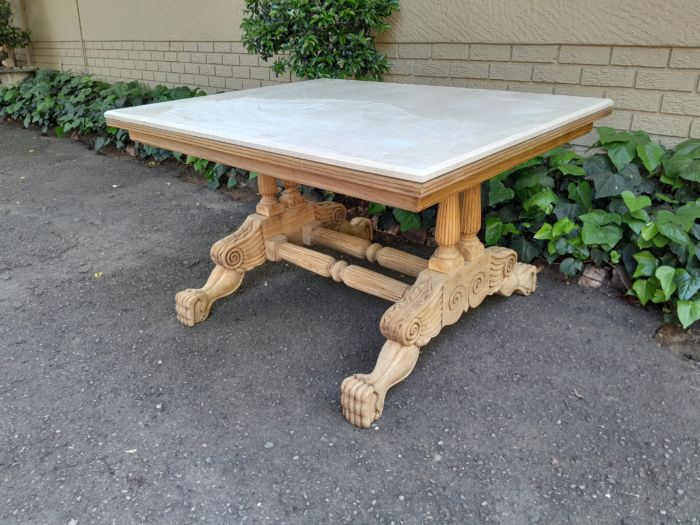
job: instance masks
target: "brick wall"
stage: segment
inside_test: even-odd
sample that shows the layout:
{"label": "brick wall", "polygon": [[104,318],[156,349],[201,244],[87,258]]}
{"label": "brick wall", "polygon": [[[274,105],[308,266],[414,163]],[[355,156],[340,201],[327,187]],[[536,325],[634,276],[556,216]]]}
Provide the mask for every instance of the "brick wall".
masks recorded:
{"label": "brick wall", "polygon": [[[604,96],[615,100],[615,112],[599,124],[622,129],[642,129],[669,146],[689,137],[700,139],[700,48],[639,47],[572,45],[527,45],[382,43],[379,48],[389,57],[392,69],[386,81],[589,96]],[[34,42],[33,49],[35,62],[41,66],[85,71],[109,81],[136,79],[152,84],[197,86],[210,93],[256,87],[290,80],[289,74],[277,79],[266,63],[245,51],[240,42],[214,42],[86,41],[84,58],[81,42]],[[591,134],[578,140],[577,144],[588,145],[596,138]]]}
{"label": "brick wall", "polygon": [[[391,59],[392,73],[386,77],[388,81],[572,95],[608,97],[615,101],[615,109],[612,115],[598,123],[625,130],[640,129],[648,132],[665,144],[674,144],[689,137],[700,139],[700,48],[669,48],[563,45],[418,44],[381,44],[381,49]],[[588,145],[596,139],[592,134],[576,141],[582,145]]]}
{"label": "brick wall", "polygon": [[200,88],[209,93],[250,88],[290,81],[290,74],[276,77],[267,64],[256,56],[247,53],[240,42],[211,42],[85,41],[85,59],[80,42],[66,41],[62,42],[33,42],[34,60],[38,66],[81,72],[87,72],[99,78],[112,82],[138,80],[150,85],[163,84],[169,86],[183,85]]}
{"label": "brick wall", "polygon": [[62,41],[40,42],[32,42],[32,53],[35,65],[61,70],[71,70],[77,72],[84,72],[82,50],[80,41]]}

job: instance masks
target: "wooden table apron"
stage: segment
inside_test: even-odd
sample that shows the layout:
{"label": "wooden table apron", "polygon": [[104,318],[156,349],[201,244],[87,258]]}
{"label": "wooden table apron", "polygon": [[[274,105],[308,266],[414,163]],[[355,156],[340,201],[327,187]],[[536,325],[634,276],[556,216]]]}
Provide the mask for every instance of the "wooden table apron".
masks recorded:
{"label": "wooden table apron", "polygon": [[[481,183],[511,167],[590,131],[594,121],[610,113],[610,109],[605,109],[423,183],[398,179],[202,138],[108,118],[107,125],[127,129],[134,141],[258,172],[259,201],[255,214],[249,216],[237,231],[215,243],[210,250],[215,267],[203,288],[183,290],[176,295],[176,316],[185,325],[192,326],[206,319],[214,302],[237,291],[245,273],[267,261],[286,261],[349,286],[392,302],[380,321],[381,332],[386,338],[373,371],[368,374],[353,374],[341,383],[341,402],[344,416],[354,425],[366,428],[381,416],[387,391],[410,374],[417,361],[420,349],[445,326],[455,323],[465,311],[476,307],[489,295],[530,294],[536,287],[536,271],[532,265],[519,263],[513,250],[499,247],[485,248],[477,236],[481,226]],[[346,221],[346,210],[341,204],[329,202],[313,203],[305,201],[299,191],[299,183],[413,211],[420,211],[438,202],[435,236],[437,248],[429,260],[372,242],[372,223],[367,217]],[[417,278],[413,285],[313,250],[314,245],[327,247],[359,259],[364,259],[396,272]],[[283,182],[284,190],[279,194],[278,179]]]}

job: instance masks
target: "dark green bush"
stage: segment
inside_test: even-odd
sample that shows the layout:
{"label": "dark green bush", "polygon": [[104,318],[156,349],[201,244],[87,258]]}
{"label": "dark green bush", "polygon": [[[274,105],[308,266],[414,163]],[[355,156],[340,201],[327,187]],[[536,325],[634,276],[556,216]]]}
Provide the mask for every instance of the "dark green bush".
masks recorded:
{"label": "dark green bush", "polygon": [[54,127],[58,136],[71,132],[81,135],[89,135],[96,134],[102,138],[97,149],[108,143],[112,143],[118,147],[124,147],[128,137],[125,131],[107,127],[103,116],[105,111],[112,109],[185,98],[204,94],[201,90],[182,87],[172,89],[162,86],[151,88],[137,82],[111,84],[96,80],[88,75],[77,75],[71,72],[60,72],[49,69],[42,69],[19,85],[0,88],[0,118],[8,118],[23,122],[24,126],[37,125],[45,135],[50,127]]}
{"label": "dark green bush", "polygon": [[[558,148],[495,177],[482,186],[486,203],[484,236],[486,245],[500,244],[514,248],[525,263],[539,257],[550,263],[558,262],[560,271],[571,277],[580,272],[585,263],[615,266],[629,276],[629,292],[643,304],[660,303],[686,327],[700,318],[700,142],[691,139],[670,150],[652,142],[645,133],[599,128],[600,146],[604,152],[583,157],[566,148]],[[37,125],[45,133],[53,127],[58,135],[67,133],[94,136],[96,150],[108,143],[122,149],[129,143],[125,130],[106,127],[102,113],[109,109],[197,96],[201,91],[186,88],[146,87],[135,82],[110,85],[87,76],[43,70],[17,87],[0,87],[0,117],[21,121],[26,126]],[[216,188],[222,183],[235,184],[237,176],[232,168],[193,157],[182,158],[180,154],[142,145],[137,153],[141,158],[152,157],[159,161],[172,157],[190,164]],[[370,202],[368,214],[378,216],[379,225],[400,225],[402,231],[431,227],[435,219],[435,208],[429,209],[418,214]]]}
{"label": "dark green bush", "polygon": [[550,263],[559,262],[559,269],[568,276],[573,277],[589,262],[598,265],[620,265],[630,277],[630,292],[642,303],[661,303],[687,327],[700,317],[700,141],[690,140],[668,150],[652,142],[644,132],[624,132],[599,127],[599,145],[606,152],[585,157],[563,148],[558,148],[494,178],[486,185],[488,208],[485,219],[485,241],[487,245],[502,244],[512,247],[526,263],[539,256]]}
{"label": "dark green bush", "polygon": [[246,15],[241,26],[244,33],[243,42],[249,52],[259,54],[265,61],[276,56],[273,69],[278,75],[290,69],[300,78],[348,78],[380,80],[388,68],[386,57],[379,53],[375,47],[374,36],[390,27],[384,20],[398,9],[398,0],[246,0]]}
{"label": "dark green bush", "polygon": [[[45,135],[53,127],[57,136],[68,134],[93,137],[96,152],[109,144],[122,150],[130,143],[126,130],[106,126],[103,113],[108,110],[132,106],[180,99],[203,95],[204,91],[182,87],[170,88],[161,85],[151,88],[137,82],[111,84],[96,80],[88,75],[77,75],[71,72],[61,72],[43,68],[33,77],[28,78],[18,86],[0,86],[0,119],[7,118],[22,122],[26,128],[32,125],[38,126]],[[186,162],[192,165],[196,172],[202,174],[213,188],[217,188],[224,182],[231,186],[235,183],[237,177],[231,175],[230,168],[209,161],[187,157]],[[181,161],[180,154],[146,145],[133,146],[136,154],[143,158],[151,157],[160,163],[171,157]]]}

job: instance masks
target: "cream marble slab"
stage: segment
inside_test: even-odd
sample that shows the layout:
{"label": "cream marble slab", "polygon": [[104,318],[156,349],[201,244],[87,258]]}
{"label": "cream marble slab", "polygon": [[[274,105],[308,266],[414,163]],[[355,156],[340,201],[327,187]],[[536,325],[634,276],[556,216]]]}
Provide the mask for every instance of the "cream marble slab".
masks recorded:
{"label": "cream marble slab", "polygon": [[607,99],[417,85],[323,79],[279,85],[109,111],[104,115],[121,121],[291,156],[416,182],[424,182],[611,106],[613,101]]}

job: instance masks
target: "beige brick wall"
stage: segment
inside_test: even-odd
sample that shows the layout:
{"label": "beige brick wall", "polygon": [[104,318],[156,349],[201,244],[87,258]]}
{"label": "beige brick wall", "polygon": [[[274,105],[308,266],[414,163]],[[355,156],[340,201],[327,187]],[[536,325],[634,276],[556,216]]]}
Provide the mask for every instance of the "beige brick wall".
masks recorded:
{"label": "beige brick wall", "polygon": [[[599,123],[621,129],[643,129],[670,146],[689,137],[700,139],[700,48],[569,45],[530,45],[447,43],[381,43],[380,48],[389,58],[392,69],[386,81],[583,96],[609,97],[615,101],[614,113]],[[84,41],[85,55],[79,41],[35,42],[33,46],[34,60],[40,65],[65,70],[84,71],[109,81],[139,80],[148,84],[183,85],[201,88],[209,93],[258,87],[291,80],[289,74],[276,78],[268,65],[256,56],[246,53],[240,42]],[[596,138],[592,134],[575,141],[580,145],[590,145]]]}
{"label": "beige brick wall", "polygon": [[171,87],[181,85],[200,88],[209,93],[258,87],[290,81],[290,74],[277,77],[267,64],[256,56],[247,53],[240,42],[165,42],[143,41],[84,41],[85,54],[79,41],[33,42],[34,61],[38,66],[88,73],[110,82],[137,80],[153,86],[163,84]]}
{"label": "beige brick wall", "polygon": [[[584,96],[607,97],[615,101],[615,109],[612,115],[598,124],[627,130],[640,129],[648,132],[663,143],[671,145],[689,137],[700,138],[700,48],[567,45],[442,44],[382,43],[380,48],[390,59],[393,71],[386,77],[387,81]],[[581,145],[589,145],[596,139],[594,133],[575,141]]]}

